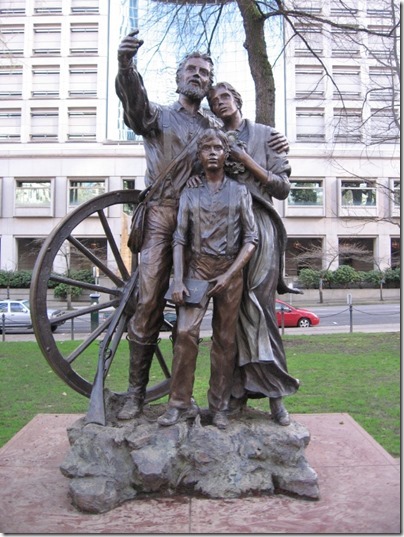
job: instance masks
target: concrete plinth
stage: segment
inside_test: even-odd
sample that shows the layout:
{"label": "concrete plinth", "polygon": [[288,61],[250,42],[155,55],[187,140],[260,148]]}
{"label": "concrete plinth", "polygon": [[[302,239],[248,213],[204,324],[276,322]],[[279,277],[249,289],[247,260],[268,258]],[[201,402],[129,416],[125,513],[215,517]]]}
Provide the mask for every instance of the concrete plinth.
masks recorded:
{"label": "concrete plinth", "polygon": [[68,496],[69,480],[61,474],[59,467],[69,448],[66,429],[78,419],[80,415],[38,415],[0,450],[0,531],[4,533],[78,533],[286,533],[400,533],[400,465],[346,413],[337,414],[293,415],[293,419],[306,426],[311,434],[311,440],[306,452],[308,462],[317,471],[321,493],[320,500],[313,502],[282,496],[260,497],[221,500],[180,497],[131,501],[107,513],[95,515],[80,513],[70,503]]}

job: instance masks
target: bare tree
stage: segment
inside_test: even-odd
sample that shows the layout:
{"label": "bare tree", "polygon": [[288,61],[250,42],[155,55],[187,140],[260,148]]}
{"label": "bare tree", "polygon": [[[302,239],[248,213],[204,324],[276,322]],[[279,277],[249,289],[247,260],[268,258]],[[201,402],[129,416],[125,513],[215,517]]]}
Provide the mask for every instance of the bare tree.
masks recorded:
{"label": "bare tree", "polygon": [[[256,121],[264,124],[275,125],[275,84],[273,66],[268,56],[268,30],[277,35],[283,42],[279,52],[288,47],[298,46],[302,54],[315,60],[322,68],[322,77],[329,79],[344,111],[347,98],[338,78],[324,58],[319,44],[323,36],[329,37],[335,50],[346,50],[354,60],[363,57],[372,58],[380,69],[379,73],[374,69],[375,79],[366,91],[363,102],[367,102],[375,96],[383,94],[383,105],[373,109],[361,122],[360,128],[369,123],[371,117],[383,127],[377,130],[379,137],[372,142],[398,141],[399,131],[399,117],[396,104],[400,77],[399,51],[400,5],[397,0],[381,0],[377,2],[368,2],[368,14],[374,16],[375,25],[366,25],[364,16],[350,0],[333,0],[329,5],[330,9],[321,9],[323,2],[295,0],[238,0],[214,3],[204,0],[190,2],[160,0],[155,3],[155,14],[151,13],[146,27],[150,28],[164,18],[166,30],[156,47],[156,52],[163,42],[170,37],[170,31],[174,30],[177,46],[187,49],[204,46],[210,52],[214,46],[220,47],[226,37],[226,28],[231,27],[231,32],[238,32],[234,23],[237,11],[241,16],[244,33],[244,46],[247,51],[250,70],[255,87]],[[340,120],[346,129],[352,117],[344,113]],[[390,96],[390,100],[386,102],[386,96]],[[282,27],[285,35],[282,39]]]}
{"label": "bare tree", "polygon": [[[324,283],[326,282],[332,266],[338,259],[342,265],[347,259],[360,261],[374,264],[374,259],[371,251],[367,249],[364,245],[357,242],[348,241],[344,242],[342,241],[336,249],[331,243],[324,244],[312,244],[307,247],[301,245],[300,250],[294,257],[296,265],[302,266],[319,272],[319,302],[323,304],[323,295]],[[322,268],[318,271],[319,261],[320,260]]]}

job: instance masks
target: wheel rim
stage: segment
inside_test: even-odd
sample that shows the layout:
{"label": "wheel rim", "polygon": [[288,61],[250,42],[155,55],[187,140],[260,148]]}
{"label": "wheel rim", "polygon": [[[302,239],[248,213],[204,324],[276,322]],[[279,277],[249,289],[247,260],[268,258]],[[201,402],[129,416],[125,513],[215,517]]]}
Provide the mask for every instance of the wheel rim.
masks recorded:
{"label": "wheel rim", "polygon": [[[77,346],[73,343],[74,349],[64,352],[52,331],[52,323],[47,317],[48,281],[55,281],[99,293],[106,300],[77,310],[67,310],[57,319],[73,322],[82,320],[86,316],[99,312],[103,308],[111,306],[117,308],[121,300],[125,300],[125,306],[119,317],[119,323],[111,338],[111,363],[120,344],[126,325],[134,310],[133,292],[137,279],[137,271],[130,273],[122,258],[112,230],[104,210],[114,205],[137,204],[140,191],[133,190],[123,190],[104,194],[84,203],[65,217],[55,228],[45,241],[38,256],[33,272],[30,299],[33,327],[38,344],[45,358],[58,376],[77,392],[85,396],[90,397],[98,361],[98,351],[92,349],[107,332],[115,314],[99,323],[98,327],[91,326],[91,332],[82,340],[77,340]],[[98,267],[104,281],[102,285],[83,282],[53,272],[55,260],[63,254],[63,250],[73,246],[86,261]],[[107,240],[107,246],[112,254],[114,267],[108,266],[106,259],[82,245],[76,236],[80,236],[80,227],[90,215],[92,228],[98,229],[98,234],[105,236]],[[147,387],[146,401],[151,401],[167,395],[169,390],[170,374],[162,352],[158,346],[156,353],[159,371],[156,375],[156,384]],[[92,362],[84,367],[84,360]],[[127,350],[126,341],[121,342]]]}
{"label": "wheel rim", "polygon": [[299,320],[299,326],[305,328],[310,327],[310,323],[309,319],[305,318],[303,318]]}

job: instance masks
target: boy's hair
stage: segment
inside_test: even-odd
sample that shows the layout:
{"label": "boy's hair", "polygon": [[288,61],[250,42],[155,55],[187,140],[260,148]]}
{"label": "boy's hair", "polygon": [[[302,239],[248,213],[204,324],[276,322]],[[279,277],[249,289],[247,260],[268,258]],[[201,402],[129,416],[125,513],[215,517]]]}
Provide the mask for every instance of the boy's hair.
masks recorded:
{"label": "boy's hair", "polygon": [[213,61],[209,54],[198,51],[194,51],[194,52],[187,54],[181,61],[178,66],[176,73],[176,82],[178,86],[181,73],[184,68],[187,61],[192,58],[200,58],[210,64],[210,76],[209,74],[210,82],[210,88],[213,84],[214,80],[214,66]]}
{"label": "boy's hair", "polygon": [[211,87],[207,96],[207,98],[210,108],[212,108],[211,103],[212,95],[214,91],[220,88],[223,88],[227,90],[232,94],[235,101],[240,111],[241,111],[243,103],[242,98],[240,94],[230,83],[224,82],[220,82],[216,84],[217,85]]}
{"label": "boy's hair", "polygon": [[219,130],[211,128],[205,130],[200,136],[197,141],[197,153],[199,157],[202,145],[213,138],[218,138],[221,142],[223,146],[226,157],[229,155],[230,149],[228,139],[225,133]]}

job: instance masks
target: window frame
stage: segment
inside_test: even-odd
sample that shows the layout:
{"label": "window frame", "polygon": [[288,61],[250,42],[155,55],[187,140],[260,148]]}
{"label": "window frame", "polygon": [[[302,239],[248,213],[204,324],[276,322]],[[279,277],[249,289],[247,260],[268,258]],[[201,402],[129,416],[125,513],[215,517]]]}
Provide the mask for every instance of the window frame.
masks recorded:
{"label": "window frame", "polygon": [[[296,141],[300,143],[309,142],[319,142],[317,143],[325,142],[326,138],[325,123],[325,112],[323,108],[302,108],[296,107]],[[308,132],[299,132],[299,128],[303,127],[306,125],[299,125],[299,118],[308,118],[310,117],[318,117],[322,118],[321,125],[319,123],[320,131],[319,133],[310,132],[310,126],[305,126]]]}
{"label": "window frame", "polygon": [[[343,217],[364,217],[369,218],[378,216],[379,206],[379,196],[375,178],[362,178],[358,179],[353,177],[345,177],[337,179],[338,216]],[[374,193],[374,204],[365,204],[347,203],[344,199],[344,191],[348,192],[350,189],[353,201],[354,192],[361,193],[363,200],[364,191],[370,191]],[[343,183],[355,183],[351,186]]]}
{"label": "window frame", "polygon": [[[285,201],[285,216],[290,217],[305,217],[309,218],[316,217],[325,217],[325,177],[300,177],[298,178],[290,178],[291,188],[288,198]],[[320,203],[295,203],[291,202],[293,197],[293,191],[302,192],[316,190],[316,197],[320,199]],[[299,184],[308,186],[294,186]],[[316,182],[318,186],[313,186]]]}
{"label": "window frame", "polygon": [[[75,208],[99,195],[103,194],[107,192],[107,177],[69,177],[67,183],[67,195],[68,211]],[[96,185],[103,185],[103,189],[96,186],[89,186],[84,188],[79,186],[79,184]],[[76,201],[73,201],[72,194],[75,190],[76,194]],[[87,194],[81,196],[79,192],[86,192]],[[77,183],[78,184],[73,186],[73,183]],[[97,216],[96,214],[91,216]]]}
{"label": "window frame", "polygon": [[[49,217],[54,216],[54,212],[55,196],[54,192],[55,186],[55,177],[14,177],[14,215],[16,217]],[[49,202],[41,204],[34,204],[29,200],[25,203],[18,203],[17,200],[19,189],[19,183],[29,183],[34,184],[36,183],[41,184],[45,183],[49,185]]]}

